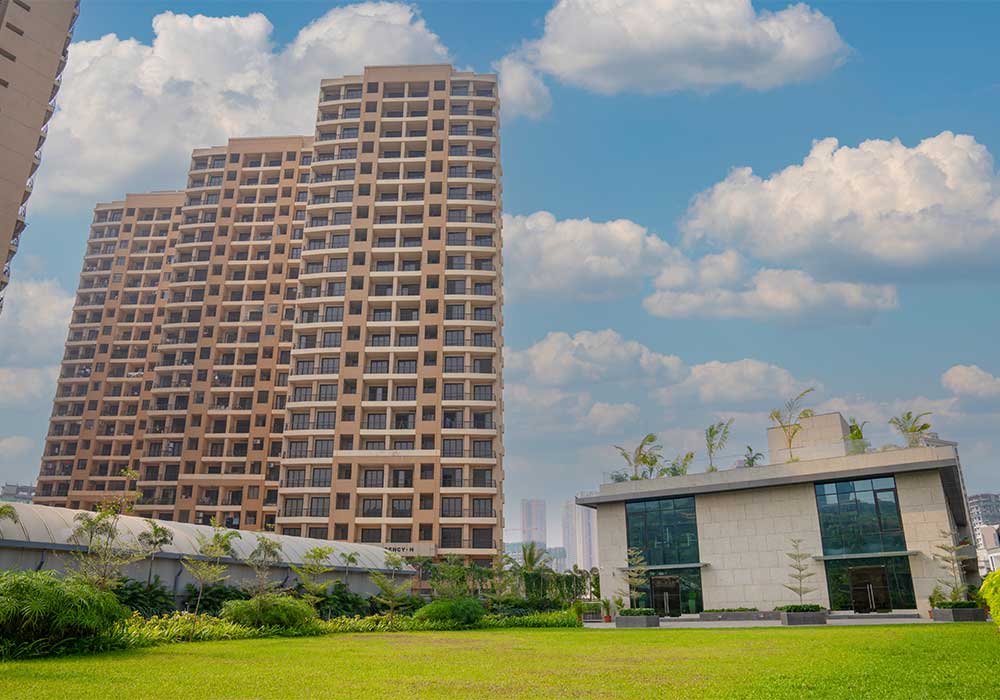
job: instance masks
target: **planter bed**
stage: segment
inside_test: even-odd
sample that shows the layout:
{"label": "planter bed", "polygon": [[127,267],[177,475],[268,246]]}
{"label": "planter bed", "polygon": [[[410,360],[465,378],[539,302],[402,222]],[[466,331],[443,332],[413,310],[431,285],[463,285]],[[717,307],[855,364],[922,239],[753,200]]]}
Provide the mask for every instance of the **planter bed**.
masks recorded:
{"label": "planter bed", "polygon": [[657,616],[626,616],[620,615],[615,617],[615,624],[616,628],[654,628],[660,626],[660,618]]}
{"label": "planter bed", "polygon": [[765,620],[781,620],[781,613],[777,611],[731,611],[729,612],[702,612],[699,616],[699,620],[704,621],[742,621]]}
{"label": "planter bed", "polygon": [[932,611],[932,617],[935,621],[948,622],[986,622],[986,611],[982,608],[934,608]]}
{"label": "planter bed", "polygon": [[828,611],[807,612],[787,612],[781,611],[780,616],[781,624],[789,626],[804,625],[827,625]]}

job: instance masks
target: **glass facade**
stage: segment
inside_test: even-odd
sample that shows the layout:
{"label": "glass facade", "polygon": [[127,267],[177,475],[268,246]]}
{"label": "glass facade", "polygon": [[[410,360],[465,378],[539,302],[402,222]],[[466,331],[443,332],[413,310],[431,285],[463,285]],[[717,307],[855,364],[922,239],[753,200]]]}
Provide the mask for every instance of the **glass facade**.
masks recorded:
{"label": "glass facade", "polygon": [[683,567],[684,564],[697,564],[699,560],[695,497],[678,497],[626,503],[626,523],[628,547],[640,550],[649,569],[645,582],[637,587],[636,604],[641,607],[653,607],[662,615],[676,615],[699,612],[703,609],[701,573],[697,566]]}
{"label": "glass facade", "polygon": [[824,555],[861,554],[905,551],[906,547],[898,504],[894,477],[880,477],[871,479],[841,481],[815,484],[815,489]]}
{"label": "glass facade", "polygon": [[[888,476],[868,479],[848,480],[815,484],[815,490],[824,556],[844,555],[881,554],[906,551],[906,546],[894,477]],[[908,558],[904,555],[830,559],[824,561],[831,609],[863,612],[916,608],[916,602]]]}
{"label": "glass facade", "polygon": [[825,564],[828,588],[830,597],[830,606],[832,610],[851,610],[854,606],[857,593],[857,584],[852,585],[852,571],[874,567],[883,567],[892,609],[913,609],[917,607],[908,559],[904,556],[851,559],[827,560]]}
{"label": "glass facade", "polygon": [[694,497],[680,497],[626,503],[627,546],[641,550],[648,566],[691,564],[699,562],[696,518]]}

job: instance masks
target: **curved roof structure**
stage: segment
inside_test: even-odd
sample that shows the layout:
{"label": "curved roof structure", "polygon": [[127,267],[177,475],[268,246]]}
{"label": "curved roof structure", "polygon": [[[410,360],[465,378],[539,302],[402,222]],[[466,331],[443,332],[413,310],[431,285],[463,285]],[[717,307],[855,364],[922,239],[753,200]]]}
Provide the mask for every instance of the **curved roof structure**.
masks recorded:
{"label": "curved roof structure", "polygon": [[[15,546],[39,549],[54,549],[69,550],[86,548],[72,536],[76,525],[74,518],[85,511],[23,503],[12,503],[19,521],[0,520],[0,547]],[[379,546],[237,530],[241,535],[232,542],[236,554],[234,561],[244,561],[256,545],[256,537],[259,533],[281,544],[281,566],[303,564],[303,555],[314,547],[330,547],[334,550],[327,558],[327,565],[343,571],[345,567],[340,554],[357,554],[357,563],[347,568],[354,571],[388,571],[385,560],[386,550]],[[158,520],[154,522],[173,532],[173,542],[157,554],[158,558],[200,557],[198,535],[209,538],[214,530],[209,526]],[[118,524],[123,546],[139,546],[138,536],[149,528],[146,519],[132,516],[121,516]],[[410,574],[416,573],[411,567],[407,566],[395,573]]]}

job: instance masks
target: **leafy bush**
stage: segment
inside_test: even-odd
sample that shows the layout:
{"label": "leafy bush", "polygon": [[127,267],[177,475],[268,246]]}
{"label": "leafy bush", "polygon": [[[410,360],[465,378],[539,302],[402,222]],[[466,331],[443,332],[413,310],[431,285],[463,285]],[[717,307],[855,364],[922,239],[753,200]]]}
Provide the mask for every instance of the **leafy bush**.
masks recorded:
{"label": "leafy bush", "polygon": [[702,611],[708,613],[717,613],[740,612],[758,612],[758,608],[754,607],[737,607],[735,608],[705,609],[707,610]]}
{"label": "leafy bush", "polygon": [[221,619],[250,627],[264,628],[293,629],[308,626],[316,621],[316,613],[312,606],[304,600],[280,593],[266,593],[247,600],[230,600],[223,604]]}
{"label": "leafy bush", "polygon": [[115,647],[115,642],[107,636],[117,623],[128,617],[128,611],[111,593],[99,591],[89,583],[77,578],[60,579],[51,571],[0,571],[0,627],[3,631],[0,641],[0,659],[18,658],[101,650]]}
{"label": "leafy bush", "polygon": [[550,628],[579,627],[583,625],[574,613],[567,611],[533,613],[528,615],[518,616],[486,615],[477,623],[477,628],[485,629],[528,628]]}
{"label": "leafy bush", "polygon": [[582,611],[585,613],[591,613],[602,614],[602,607],[600,601],[582,601]]}
{"label": "leafy bush", "polygon": [[979,608],[980,604],[975,601],[950,601],[944,600],[937,603],[934,607],[941,609],[962,609]]}
{"label": "leafy bush", "polygon": [[[411,615],[418,610],[426,605],[426,600],[418,595],[407,595],[402,597],[395,610],[395,614],[400,615]],[[373,615],[378,615],[387,611],[387,605],[374,596],[367,599],[368,607],[368,612]]]}
{"label": "leafy bush", "polygon": [[977,597],[984,602],[990,611],[994,621],[1000,625],[1000,572],[995,571],[988,574],[983,581],[979,589]]}
{"label": "leafy bush", "polygon": [[173,596],[160,581],[157,575],[150,586],[143,582],[123,578],[113,592],[117,599],[129,609],[138,612],[145,617],[168,615],[176,611],[176,606]]}
{"label": "leafy bush", "polygon": [[486,612],[483,606],[478,599],[467,597],[463,598],[436,600],[420,608],[415,614],[415,618],[419,620],[438,621],[453,621],[462,626],[472,626],[481,619]]}
{"label": "leafy bush", "polygon": [[186,612],[174,612],[173,614],[153,617],[146,619],[136,613],[121,626],[122,646],[129,648],[145,647],[155,645],[190,641],[212,641],[260,638],[270,635],[271,630],[247,626],[206,615],[196,615]]}
{"label": "leafy bush", "polygon": [[347,587],[342,581],[336,580],[328,587],[325,592],[315,596],[314,604],[317,612],[322,619],[330,619],[336,617],[349,617],[365,615],[370,609],[370,604],[367,598],[351,591]]}
{"label": "leafy bush", "polygon": [[793,604],[789,605],[779,606],[773,609],[776,611],[783,612],[822,612],[827,610],[818,604]]}
{"label": "leafy bush", "polygon": [[488,613],[512,616],[524,616],[539,612],[560,611],[563,607],[559,602],[552,599],[540,596],[533,596],[526,598],[515,596],[503,596],[487,600],[486,605]]}
{"label": "leafy bush", "polygon": [[[206,586],[200,604],[199,612],[211,616],[219,616],[224,603],[230,600],[246,600],[250,598],[251,594],[240,588],[219,584]],[[198,588],[192,584],[185,586],[186,602],[189,607],[193,608],[198,595]]]}
{"label": "leafy bush", "polygon": [[618,611],[618,616],[657,616],[657,612],[652,608],[623,608]]}

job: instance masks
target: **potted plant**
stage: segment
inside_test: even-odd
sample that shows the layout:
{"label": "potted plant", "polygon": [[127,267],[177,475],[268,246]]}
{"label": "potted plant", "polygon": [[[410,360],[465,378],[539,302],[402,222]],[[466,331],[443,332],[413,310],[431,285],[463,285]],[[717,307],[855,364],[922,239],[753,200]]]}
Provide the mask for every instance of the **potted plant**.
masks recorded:
{"label": "potted plant", "polygon": [[792,551],[786,553],[791,571],[789,575],[791,582],[782,585],[798,595],[799,604],[781,606],[774,609],[780,613],[781,625],[804,625],[827,624],[827,612],[821,605],[804,603],[804,595],[817,590],[806,585],[808,579],[815,576],[815,572],[809,571],[809,554],[801,550],[802,539],[791,538]]}
{"label": "potted plant", "polygon": [[600,602],[603,615],[603,622],[608,623],[612,622],[612,602],[607,598],[602,598]]}
{"label": "potted plant", "polygon": [[615,625],[619,628],[651,628],[660,626],[660,618],[654,609],[650,608],[625,608],[618,610],[615,620]]}
{"label": "potted plant", "polygon": [[[977,601],[968,599],[969,587],[964,582],[962,569],[965,561],[975,558],[965,552],[970,545],[969,541],[961,538],[955,531],[941,531],[940,535],[944,542],[935,546],[940,551],[934,553],[933,557],[942,567],[945,577],[939,579],[929,599],[932,619],[945,622],[969,622],[986,620],[986,612]],[[942,590],[942,586],[947,590],[947,594]]]}

